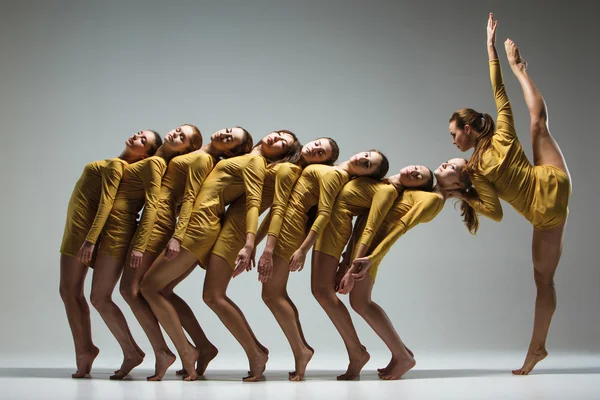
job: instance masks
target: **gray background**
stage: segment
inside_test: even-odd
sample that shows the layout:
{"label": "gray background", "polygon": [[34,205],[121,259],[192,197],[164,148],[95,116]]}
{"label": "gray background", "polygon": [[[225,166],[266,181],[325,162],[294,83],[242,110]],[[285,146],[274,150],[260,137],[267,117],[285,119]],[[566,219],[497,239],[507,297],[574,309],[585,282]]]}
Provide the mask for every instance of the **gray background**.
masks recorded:
{"label": "gray background", "polygon": [[[490,88],[485,43],[487,12],[494,11],[499,20],[498,46],[520,137],[529,156],[528,115],[518,83],[509,71],[501,42],[508,36],[516,41],[530,65],[530,72],[549,105],[551,130],[565,154],[574,183],[562,262],[557,273],[558,307],[548,342],[550,351],[599,352],[600,273],[596,256],[598,216],[597,128],[598,2],[573,1],[557,6],[542,2],[456,2],[276,1],[163,2],[5,1],[0,14],[0,120],[2,124],[2,175],[1,240],[2,252],[0,358],[11,365],[63,362],[74,366],[71,336],[58,292],[60,244],[68,199],[85,163],[119,155],[127,135],[145,128],[165,132],[183,123],[197,123],[206,137],[219,128],[239,124],[250,130],[256,139],[274,129],[292,129],[305,142],[320,136],[333,136],[341,144],[341,160],[363,149],[380,148],[391,158],[391,173],[410,163],[422,163],[434,168],[445,159],[462,155],[451,144],[446,122],[454,110],[467,105],[493,114],[494,104]],[[530,258],[531,226],[506,203],[503,223],[482,220],[479,235],[470,237],[451,201],[433,222],[419,226],[397,242],[381,267],[373,297],[386,309],[407,344],[418,352],[470,351],[518,351],[524,354],[530,338],[535,292]],[[332,324],[310,294],[308,268],[292,276],[288,289],[299,308],[306,336],[317,352],[315,359],[325,363],[330,356],[346,357],[343,344]],[[229,293],[245,312],[258,337],[272,350],[271,360],[290,361],[291,352],[275,320],[260,299],[260,287],[254,271],[232,281]],[[199,269],[180,286],[179,293],[189,301],[209,336],[222,351],[218,360],[231,360],[235,367],[246,368],[242,350],[200,298],[204,272]],[[94,340],[102,351],[100,361],[117,366],[120,352],[115,340],[92,308]],[[383,344],[360,318],[355,318],[359,334],[380,365],[388,358]],[[117,291],[116,296],[141,346],[148,352],[146,366],[154,365],[148,341]]]}

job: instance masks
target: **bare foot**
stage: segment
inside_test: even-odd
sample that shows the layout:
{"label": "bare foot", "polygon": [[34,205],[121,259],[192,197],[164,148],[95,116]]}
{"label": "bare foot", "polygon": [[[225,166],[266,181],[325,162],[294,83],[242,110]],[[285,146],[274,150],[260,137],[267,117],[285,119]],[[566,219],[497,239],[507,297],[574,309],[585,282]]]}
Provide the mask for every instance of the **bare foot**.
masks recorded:
{"label": "bare foot", "polygon": [[134,356],[125,358],[118,372],[111,376],[110,377],[111,380],[120,380],[127,376],[131,370],[142,363],[144,358],[136,352]]}
{"label": "bare foot", "polygon": [[354,356],[352,354],[350,357],[350,362],[347,371],[343,374],[337,377],[337,380],[354,380],[359,376],[361,371],[364,366],[370,359],[370,354],[366,350],[365,346],[362,346],[361,352]]}
{"label": "bare foot", "polygon": [[187,381],[195,381],[197,378],[197,373],[195,367],[196,362],[199,356],[199,351],[193,346],[189,345],[189,351],[184,354],[180,354],[180,358],[186,372],[186,377],[182,380]]}
{"label": "bare foot", "polygon": [[[394,360],[393,356],[392,358],[386,367],[377,369],[378,374],[380,375],[384,375],[388,374],[388,373],[391,368]],[[414,358],[414,354],[406,345],[405,348],[409,355]]]}
{"label": "bare foot", "polygon": [[203,376],[209,363],[216,357],[218,353],[218,349],[214,346],[211,345],[211,347],[200,354],[197,360],[196,371],[198,376]]}
{"label": "bare foot", "polygon": [[255,382],[264,380],[263,372],[264,372],[266,368],[266,364],[268,360],[268,353],[261,351],[256,356],[250,359],[250,370],[248,376],[241,379],[245,382]]}
{"label": "bare foot", "polygon": [[[137,343],[134,342],[134,346],[136,349],[136,350],[142,359],[146,358],[145,357],[145,354],[137,344]],[[120,371],[120,369],[116,370],[114,372],[115,375],[119,375]]]}
{"label": "bare foot", "polygon": [[507,39],[504,44],[505,44],[505,49],[510,66],[513,71],[513,73],[517,74],[521,72],[526,70],[527,66],[527,62],[520,56],[519,50],[517,46],[511,39]]}
{"label": "bare foot", "polygon": [[188,373],[185,371],[186,370],[182,368],[182,369],[176,371],[176,375],[185,375]]}
{"label": "bare foot", "polygon": [[77,369],[76,373],[72,374],[72,378],[83,378],[90,373],[92,365],[95,359],[99,353],[99,349],[94,346],[90,352],[79,355],[76,358]]}
{"label": "bare foot", "polygon": [[309,363],[312,358],[314,354],[314,350],[310,347],[306,349],[299,357],[295,357],[295,371],[289,375],[289,381],[300,381],[304,380],[304,376],[306,371],[307,364]]}
{"label": "bare foot", "polygon": [[392,358],[390,367],[387,372],[387,373],[379,375],[380,379],[385,380],[396,380],[401,378],[402,376],[416,365],[416,362],[412,356],[409,358],[396,359]]}
{"label": "bare foot", "polygon": [[523,365],[520,369],[512,371],[513,375],[528,375],[532,371],[536,364],[546,358],[548,354],[546,350],[542,348],[542,350],[536,353],[528,352],[525,361]]}
{"label": "bare foot", "polygon": [[169,351],[165,351],[160,353],[156,355],[155,366],[155,374],[147,378],[148,381],[160,381],[163,377],[170,366],[175,362],[176,358],[174,354]]}

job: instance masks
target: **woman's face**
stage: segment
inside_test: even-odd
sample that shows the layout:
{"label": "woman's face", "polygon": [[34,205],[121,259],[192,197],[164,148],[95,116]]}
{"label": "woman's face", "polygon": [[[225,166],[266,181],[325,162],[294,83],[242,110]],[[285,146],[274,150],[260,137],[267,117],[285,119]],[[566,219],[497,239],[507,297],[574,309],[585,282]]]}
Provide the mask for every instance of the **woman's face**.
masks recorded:
{"label": "woman's face", "polygon": [[187,151],[191,148],[191,138],[194,133],[191,127],[187,125],[183,125],[179,127],[174,129],[166,134],[164,140],[164,146],[170,150],[177,153],[183,153]]}
{"label": "woman's face", "polygon": [[373,151],[364,152],[358,153],[351,157],[348,161],[349,168],[349,172],[353,175],[358,176],[366,176],[371,175],[377,171],[383,161],[383,157],[380,153]]}
{"label": "woman's face", "polygon": [[311,141],[303,146],[301,151],[302,157],[307,164],[314,164],[323,163],[331,159],[333,151],[330,141],[327,139],[322,138]]}
{"label": "woman's face", "polygon": [[289,133],[279,132],[272,132],[261,139],[261,144],[262,144],[261,148],[264,156],[268,158],[279,158],[288,152],[288,150],[293,143],[295,139]]}
{"label": "woman's face", "polygon": [[449,131],[452,138],[452,142],[460,151],[464,152],[474,147],[474,136],[470,126],[466,124],[463,129],[459,128],[456,121],[451,121],[449,125]]}
{"label": "woman's face", "polygon": [[130,136],[125,142],[126,146],[126,150],[129,154],[135,158],[144,158],[148,156],[150,150],[154,145],[156,140],[156,136],[153,132],[148,130],[144,130],[136,133]]}
{"label": "woman's face", "polygon": [[401,169],[399,175],[399,180],[402,185],[407,188],[414,188],[421,187],[432,179],[431,172],[427,167],[420,165],[411,165]]}
{"label": "woman's face", "polygon": [[441,164],[435,171],[435,173],[438,179],[438,183],[442,189],[450,190],[457,189],[461,189],[463,186],[463,182],[461,178],[462,170],[466,167],[467,163],[466,159],[460,158],[455,158]]}
{"label": "woman's face", "polygon": [[239,128],[234,127],[232,128],[225,128],[218,131],[210,136],[212,146],[217,150],[223,152],[224,154],[232,152],[236,148],[241,145],[244,135],[244,131]]}

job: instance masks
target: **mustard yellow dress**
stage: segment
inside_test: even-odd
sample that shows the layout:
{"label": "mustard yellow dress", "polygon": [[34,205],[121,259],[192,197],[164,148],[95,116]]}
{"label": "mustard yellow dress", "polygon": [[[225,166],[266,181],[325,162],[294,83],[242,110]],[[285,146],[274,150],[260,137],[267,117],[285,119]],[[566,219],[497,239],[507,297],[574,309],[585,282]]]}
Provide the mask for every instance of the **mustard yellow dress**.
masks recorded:
{"label": "mustard yellow dress", "polygon": [[[161,157],[153,156],[137,162],[126,167],[111,211],[103,231],[98,251],[109,255],[120,263],[124,263],[129,250],[145,251],[156,219],[158,200],[160,193],[162,177],[167,169],[166,161]],[[138,225],[137,219],[139,212],[144,207],[144,211]]]}
{"label": "mustard yellow dress", "polygon": [[[380,227],[374,236],[368,254],[368,258],[372,261],[368,273],[374,281],[375,280],[380,263],[389,250],[396,241],[409,230],[419,224],[428,222],[435,218],[443,208],[444,204],[444,200],[439,194],[415,190],[405,190],[399,198],[394,203],[385,217]],[[353,259],[356,253],[357,246],[353,250]]]}
{"label": "mustard yellow dress", "polygon": [[339,259],[345,246],[352,235],[352,220],[357,215],[368,212],[368,218],[359,243],[369,247],[375,234],[399,194],[393,185],[365,177],[360,177],[348,182],[337,195],[329,223],[319,237],[315,245],[315,250]]}
{"label": "mustard yellow dress", "polygon": [[60,252],[63,254],[76,257],[82,244],[86,240],[95,245],[106,222],[110,212],[125,169],[129,163],[117,158],[91,162],[85,166],[81,176],[75,186],[68,205],[67,216]]}
{"label": "mustard yellow dress", "polygon": [[503,213],[499,198],[508,202],[536,228],[541,230],[550,229],[557,226],[566,220],[568,213],[568,202],[571,190],[571,185],[568,175],[560,169],[550,165],[532,166],[524,152],[516,133],[511,107],[504,87],[499,59],[489,61],[491,81],[498,113],[495,130],[491,143],[491,147],[483,153],[478,171],[471,178],[480,198],[468,202],[479,213],[497,221],[502,219]]}
{"label": "mustard yellow dress", "polygon": [[[268,234],[278,237],[281,228],[286,207],[294,185],[303,171],[300,167],[291,163],[285,162],[267,166],[264,180],[259,215],[271,207],[270,216],[264,220],[268,222]],[[242,196],[231,204],[227,210],[223,219],[221,231],[211,253],[219,256],[227,261],[232,269],[235,267],[235,259],[245,243],[245,221],[246,197]]]}
{"label": "mustard yellow dress", "polygon": [[294,187],[285,214],[278,239],[273,254],[283,258],[287,261],[302,244],[307,236],[307,226],[308,218],[307,214],[311,207],[318,205],[317,216],[310,229],[320,236],[329,222],[336,197],[344,185],[348,182],[350,177],[348,173],[331,166],[319,164],[314,164],[306,167]]}
{"label": "mustard yellow dress", "polygon": [[222,217],[226,206],[245,194],[246,232],[256,233],[258,225],[258,217],[262,194],[263,181],[266,173],[266,161],[262,156],[254,154],[248,154],[242,156],[234,157],[218,162],[213,170],[205,180],[199,194],[194,203],[193,210],[181,226],[179,224],[173,237],[181,241],[182,247],[196,255],[201,266],[206,268],[211,250],[220,233]]}
{"label": "mustard yellow dress", "polygon": [[215,166],[215,159],[207,153],[198,151],[175,157],[169,163],[161,184],[161,188],[158,201],[156,221],[145,251],[157,256],[163,250],[174,233],[177,220],[177,211],[182,208],[183,195],[187,193],[185,213],[189,214],[202,183]]}

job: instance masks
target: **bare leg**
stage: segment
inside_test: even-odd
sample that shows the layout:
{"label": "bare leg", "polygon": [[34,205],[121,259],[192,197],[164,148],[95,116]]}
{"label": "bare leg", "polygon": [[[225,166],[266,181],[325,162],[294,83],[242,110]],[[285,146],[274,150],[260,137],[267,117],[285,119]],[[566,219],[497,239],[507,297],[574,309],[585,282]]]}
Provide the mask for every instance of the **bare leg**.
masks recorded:
{"label": "bare leg", "polygon": [[369,354],[360,342],[348,311],[344,304],[338,298],[334,290],[335,276],[338,262],[335,258],[315,250],[312,259],[311,285],[312,293],[329,317],[340,334],[346,346],[350,361],[347,371],[343,374],[337,377],[338,380],[351,380],[355,379],[359,376],[362,369],[370,358]]}
{"label": "bare leg", "polygon": [[556,293],[554,285],[554,274],[559,263],[562,251],[562,244],[565,222],[559,226],[548,230],[539,230],[534,228],[532,248],[534,271],[534,275],[537,291],[534,320],[533,334],[524,364],[520,369],[512,371],[516,375],[526,375],[534,368],[536,364],[547,356],[546,341],[552,317],[556,307]]}
{"label": "bare leg", "polygon": [[505,47],[510,66],[522,87],[525,99],[530,115],[530,130],[532,141],[534,160],[534,165],[552,165],[564,171],[570,177],[566,162],[558,144],[551,135],[548,128],[548,114],[545,102],[541,94],[532,81],[527,72],[526,64],[521,57],[517,46],[512,40],[507,39],[505,43]]}
{"label": "bare leg", "polygon": [[204,301],[215,313],[244,349],[249,360],[249,376],[243,379],[244,381],[251,382],[264,379],[263,374],[269,356],[257,345],[254,335],[249,329],[245,318],[239,309],[233,306],[233,302],[226,296],[226,290],[232,276],[232,271],[227,261],[220,257],[213,254],[209,261],[204,285],[203,296]]}
{"label": "bare leg", "polygon": [[[183,329],[188,333],[199,353],[196,366],[196,371],[198,376],[202,376],[211,360],[215,358],[218,353],[217,349],[208,339],[196,318],[192,310],[189,306],[183,299],[173,292],[174,288],[196,268],[195,264],[181,276],[167,286],[162,292],[165,297],[169,300],[176,310],[182,324]],[[180,375],[185,374],[185,369],[175,372]]]}
{"label": "bare leg", "polygon": [[127,262],[123,272],[120,287],[120,292],[131,308],[138,321],[144,330],[153,348],[155,355],[155,374],[147,378],[149,381],[160,381],[169,367],[175,360],[175,356],[170,350],[164,338],[158,322],[146,300],[142,297],[139,287],[142,279],[152,264],[155,258],[152,254],[146,252],[143,256],[141,264],[138,268],[130,268]]}
{"label": "bare leg", "polygon": [[168,261],[164,258],[164,254],[159,255],[142,280],[140,288],[143,296],[150,306],[154,314],[173,342],[178,352],[184,368],[188,374],[183,380],[189,381],[196,380],[197,376],[195,368],[195,364],[198,357],[198,350],[188,342],[184,332],[177,312],[169,300],[163,295],[162,290],[178,278],[186,273],[197,261],[196,255],[187,250],[182,249],[179,255],[173,261]]}
{"label": "bare leg", "polygon": [[296,307],[293,304],[287,293],[287,283],[289,275],[289,265],[285,259],[274,255],[273,260],[273,274],[271,278],[263,284],[262,296],[263,300],[273,314],[288,340],[295,358],[295,374],[288,378],[293,381],[299,381],[303,380],[308,362],[310,361],[315,351],[305,344],[306,341],[302,334],[300,326]]}
{"label": "bare leg", "polygon": [[412,368],[414,367],[416,363],[413,357],[401,340],[384,310],[379,305],[372,301],[371,296],[374,282],[371,276],[367,275],[364,280],[356,282],[350,296],[351,307],[365,320],[384,342],[390,350],[392,354],[392,359],[389,365],[384,372],[380,374],[380,378],[386,380],[394,380],[398,379]]}
{"label": "bare leg", "polygon": [[109,255],[99,252],[95,264],[92,284],[91,299],[92,304],[100,314],[102,318],[120,345],[124,356],[124,360],[117,374],[111,376],[110,379],[121,379],[130,373],[129,372],[143,361],[143,356],[139,354],[137,345],[133,339],[125,318],[123,314],[116,304],[112,301],[112,293],[121,274],[122,267],[119,262]]}
{"label": "bare leg", "polygon": [[93,362],[98,354],[100,350],[93,344],[91,331],[90,310],[83,291],[85,279],[88,271],[88,267],[80,262],[76,257],[61,254],[60,264],[61,270],[59,291],[64,304],[73,338],[75,347],[77,371],[71,376],[74,378],[81,378],[90,373]]}

